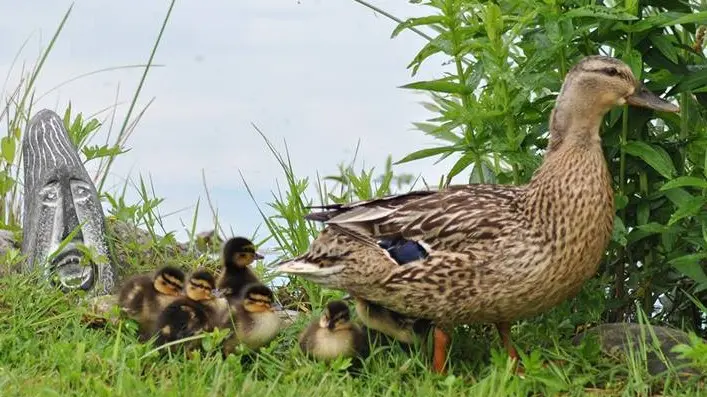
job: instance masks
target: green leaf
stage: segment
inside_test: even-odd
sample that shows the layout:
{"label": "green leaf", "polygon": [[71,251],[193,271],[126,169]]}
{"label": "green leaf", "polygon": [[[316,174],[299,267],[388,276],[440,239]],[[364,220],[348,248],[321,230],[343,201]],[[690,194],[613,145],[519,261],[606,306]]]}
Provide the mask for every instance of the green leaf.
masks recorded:
{"label": "green leaf", "polygon": [[678,64],[678,54],[677,50],[673,45],[673,43],[666,37],[661,34],[657,33],[655,34],[651,34],[649,38],[652,44],[667,58],[674,63]]}
{"label": "green leaf", "polygon": [[632,229],[627,238],[628,243],[634,243],[646,237],[657,234],[661,234],[667,231],[668,227],[654,222],[642,225],[641,225],[636,228]]}
{"label": "green leaf", "polygon": [[112,157],[117,156],[128,151],[129,150],[123,150],[118,146],[106,146],[108,145],[101,146],[96,145],[92,146],[85,146],[82,148],[82,152],[86,157],[86,161],[92,160],[97,158],[108,157]]}
{"label": "green leaf", "polygon": [[677,25],[694,24],[700,25],[707,22],[707,11],[700,12],[687,14],[683,14],[683,16],[662,24],[661,26],[664,27]]}
{"label": "green leaf", "polygon": [[643,62],[641,54],[638,50],[634,49],[630,49],[627,53],[624,54],[623,59],[630,67],[634,75],[640,80],[642,74],[642,70]]}
{"label": "green leaf", "polygon": [[615,215],[614,220],[612,235],[612,240],[624,247],[627,245],[627,237],[626,239],[627,232],[626,228],[621,218]]}
{"label": "green leaf", "polygon": [[651,233],[663,233],[668,230],[667,226],[654,222],[638,226],[638,229]]}
{"label": "green leaf", "polygon": [[670,190],[665,191],[665,196],[674,204],[679,207],[686,205],[688,201],[692,199],[692,195],[684,189],[680,188],[675,188]]}
{"label": "green leaf", "polygon": [[399,161],[395,162],[396,165],[436,155],[444,153],[449,152],[455,151],[455,147],[451,146],[444,147],[439,147],[423,149],[414,152],[409,154]]}
{"label": "green leaf", "polygon": [[696,72],[688,74],[685,78],[680,81],[674,89],[670,90],[669,96],[675,93],[696,90],[694,89],[700,88],[707,85],[707,69],[703,69]]}
{"label": "green leaf", "polygon": [[700,253],[698,254],[692,254],[683,256],[670,260],[668,263],[683,274],[687,276],[703,286],[707,285],[707,275],[702,267],[701,263],[703,259],[707,258],[707,253]]}
{"label": "green leaf", "polygon": [[575,8],[562,14],[563,19],[564,18],[589,17],[610,20],[634,20],[638,19],[637,17],[621,10],[617,8],[610,8],[603,6],[589,5],[586,6]]}
{"label": "green leaf", "polygon": [[404,85],[398,88],[416,89],[421,90],[426,90],[434,92],[452,93],[459,94],[468,94],[466,88],[462,85],[458,83],[445,80],[435,80],[431,81],[425,81],[415,82]]}
{"label": "green leaf", "polygon": [[680,187],[689,186],[703,188],[701,189],[707,188],[707,180],[700,178],[689,176],[682,176],[668,182],[661,186],[660,190],[663,191]]}
{"label": "green leaf", "polygon": [[452,143],[457,143],[462,139],[453,132],[445,125],[438,126],[430,123],[425,123],[417,122],[412,124],[418,129],[422,131],[426,134],[445,141]]}
{"label": "green leaf", "polygon": [[13,164],[16,153],[16,144],[15,139],[11,136],[4,136],[0,142],[0,151],[4,160],[8,164]]}
{"label": "green leaf", "polygon": [[628,197],[626,195],[622,194],[616,194],[614,197],[615,206],[616,210],[620,210],[624,208],[625,208],[629,201]]}
{"label": "green leaf", "polygon": [[496,3],[489,2],[486,7],[486,11],[484,16],[484,20],[486,31],[490,41],[493,43],[497,42],[499,40],[503,27],[502,13],[500,8]]}
{"label": "green leaf", "polygon": [[658,150],[649,144],[639,141],[629,141],[624,146],[624,150],[631,155],[640,158],[648,164],[665,178],[671,179],[676,172],[675,168],[670,158],[666,156]]}
{"label": "green leaf", "polygon": [[669,220],[668,225],[672,225],[681,219],[689,216],[693,216],[700,212],[705,203],[706,198],[699,196],[693,197],[675,211]]}
{"label": "green leaf", "polygon": [[393,31],[390,38],[395,38],[398,34],[404,30],[417,26],[425,25],[440,24],[445,25],[446,17],[441,15],[431,15],[433,16],[428,16],[416,18],[410,18],[403,22],[398,25]]}
{"label": "green leaf", "polygon": [[623,24],[618,27],[625,32],[640,32],[663,26],[667,26],[676,20],[688,14],[676,12],[665,12],[650,16],[632,24]]}
{"label": "green leaf", "polygon": [[447,182],[451,181],[453,177],[457,175],[475,161],[476,157],[474,153],[466,153],[454,164],[452,168],[449,172],[447,178]]}
{"label": "green leaf", "polygon": [[0,196],[4,196],[13,189],[16,183],[14,179],[8,174],[6,170],[2,169],[4,170],[0,170]]}

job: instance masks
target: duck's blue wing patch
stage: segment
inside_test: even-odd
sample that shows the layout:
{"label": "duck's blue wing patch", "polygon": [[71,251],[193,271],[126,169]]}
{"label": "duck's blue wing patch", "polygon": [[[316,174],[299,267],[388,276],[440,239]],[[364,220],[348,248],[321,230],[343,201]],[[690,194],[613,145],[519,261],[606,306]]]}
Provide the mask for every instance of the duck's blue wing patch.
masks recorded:
{"label": "duck's blue wing patch", "polygon": [[403,265],[410,262],[425,258],[429,255],[424,248],[418,243],[414,241],[401,239],[397,239],[393,240],[379,240],[378,244],[381,248],[385,249],[398,264]]}

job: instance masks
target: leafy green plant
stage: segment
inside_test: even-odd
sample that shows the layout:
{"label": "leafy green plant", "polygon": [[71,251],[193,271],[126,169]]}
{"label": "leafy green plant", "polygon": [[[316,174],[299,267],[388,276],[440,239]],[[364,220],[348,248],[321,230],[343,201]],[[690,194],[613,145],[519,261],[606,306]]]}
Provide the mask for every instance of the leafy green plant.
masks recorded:
{"label": "leafy green plant", "polygon": [[645,110],[626,107],[612,111],[604,120],[602,140],[614,182],[617,210],[614,235],[601,271],[612,278],[603,287],[610,292],[604,319],[614,321],[636,318],[632,303],[638,300],[655,321],[668,321],[678,326],[685,324],[705,336],[705,314],[692,305],[685,293],[695,294],[703,302],[707,297],[707,276],[705,272],[707,240],[707,124],[704,107],[707,100],[707,64],[701,42],[707,17],[704,2],[551,0],[545,1],[506,0],[492,1],[460,0],[432,0],[422,3],[431,14],[403,21],[393,30],[393,37],[410,28],[430,39],[408,65],[414,75],[433,55],[443,57],[450,66],[437,80],[412,82],[403,88],[427,91],[432,101],[425,106],[435,114],[431,119],[415,124],[420,131],[437,139],[441,145],[416,151],[401,159],[398,164],[432,156],[457,159],[445,178],[448,185],[457,176],[467,175],[467,183],[527,183],[540,162],[547,143],[549,114],[562,81],[571,66],[584,56],[601,53],[623,59],[652,91],[677,101],[682,109],[680,115],[656,115]]}

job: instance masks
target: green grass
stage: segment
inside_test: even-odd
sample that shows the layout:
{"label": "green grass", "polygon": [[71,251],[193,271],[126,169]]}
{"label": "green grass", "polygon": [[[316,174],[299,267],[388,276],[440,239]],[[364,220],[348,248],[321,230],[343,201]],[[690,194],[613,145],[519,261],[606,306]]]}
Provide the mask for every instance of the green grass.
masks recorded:
{"label": "green grass", "polygon": [[[362,376],[352,377],[343,369],[347,363],[343,361],[329,366],[306,359],[296,346],[296,336],[311,318],[304,317],[284,330],[272,344],[250,360],[244,355],[232,355],[225,359],[212,350],[188,359],[184,354],[149,354],[155,346],[137,342],[135,323],[130,320],[121,320],[102,328],[91,328],[81,320],[87,310],[78,295],[66,295],[46,287],[35,277],[15,275],[0,279],[0,388],[3,396],[105,396],[183,396],[242,395],[250,394],[279,396],[430,395],[464,395],[493,396],[538,394],[551,396],[564,391],[570,395],[586,395],[597,385],[613,394],[640,395],[659,393],[674,396],[698,395],[698,384],[693,381],[679,384],[674,374],[652,378],[645,370],[644,355],[638,352],[623,364],[614,364],[599,358],[596,344],[589,342],[576,348],[550,334],[543,334],[541,327],[526,325],[515,329],[520,348],[531,352],[524,360],[526,371],[524,378],[514,375],[491,327],[478,326],[468,330],[458,329],[454,337],[451,373],[447,376],[432,374],[426,370],[426,356],[418,351],[409,353],[397,346],[377,346],[366,361]],[[549,360],[563,360],[562,364],[541,365]]]}

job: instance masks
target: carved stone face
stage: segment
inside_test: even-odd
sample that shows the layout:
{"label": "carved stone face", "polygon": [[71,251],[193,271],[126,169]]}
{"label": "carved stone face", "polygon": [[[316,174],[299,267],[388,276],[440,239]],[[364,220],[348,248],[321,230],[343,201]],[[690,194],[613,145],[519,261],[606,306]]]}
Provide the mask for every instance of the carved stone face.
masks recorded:
{"label": "carved stone face", "polygon": [[102,208],[94,185],[82,163],[58,115],[50,110],[42,110],[31,119],[27,132],[23,139],[24,193],[23,243],[22,250],[27,256],[27,269],[31,270],[39,266],[49,280],[67,290],[79,288],[97,294],[109,293],[115,282],[115,273],[110,263],[97,260],[89,261],[77,247],[83,245],[96,255],[108,259],[108,252],[105,241],[105,221]]}

